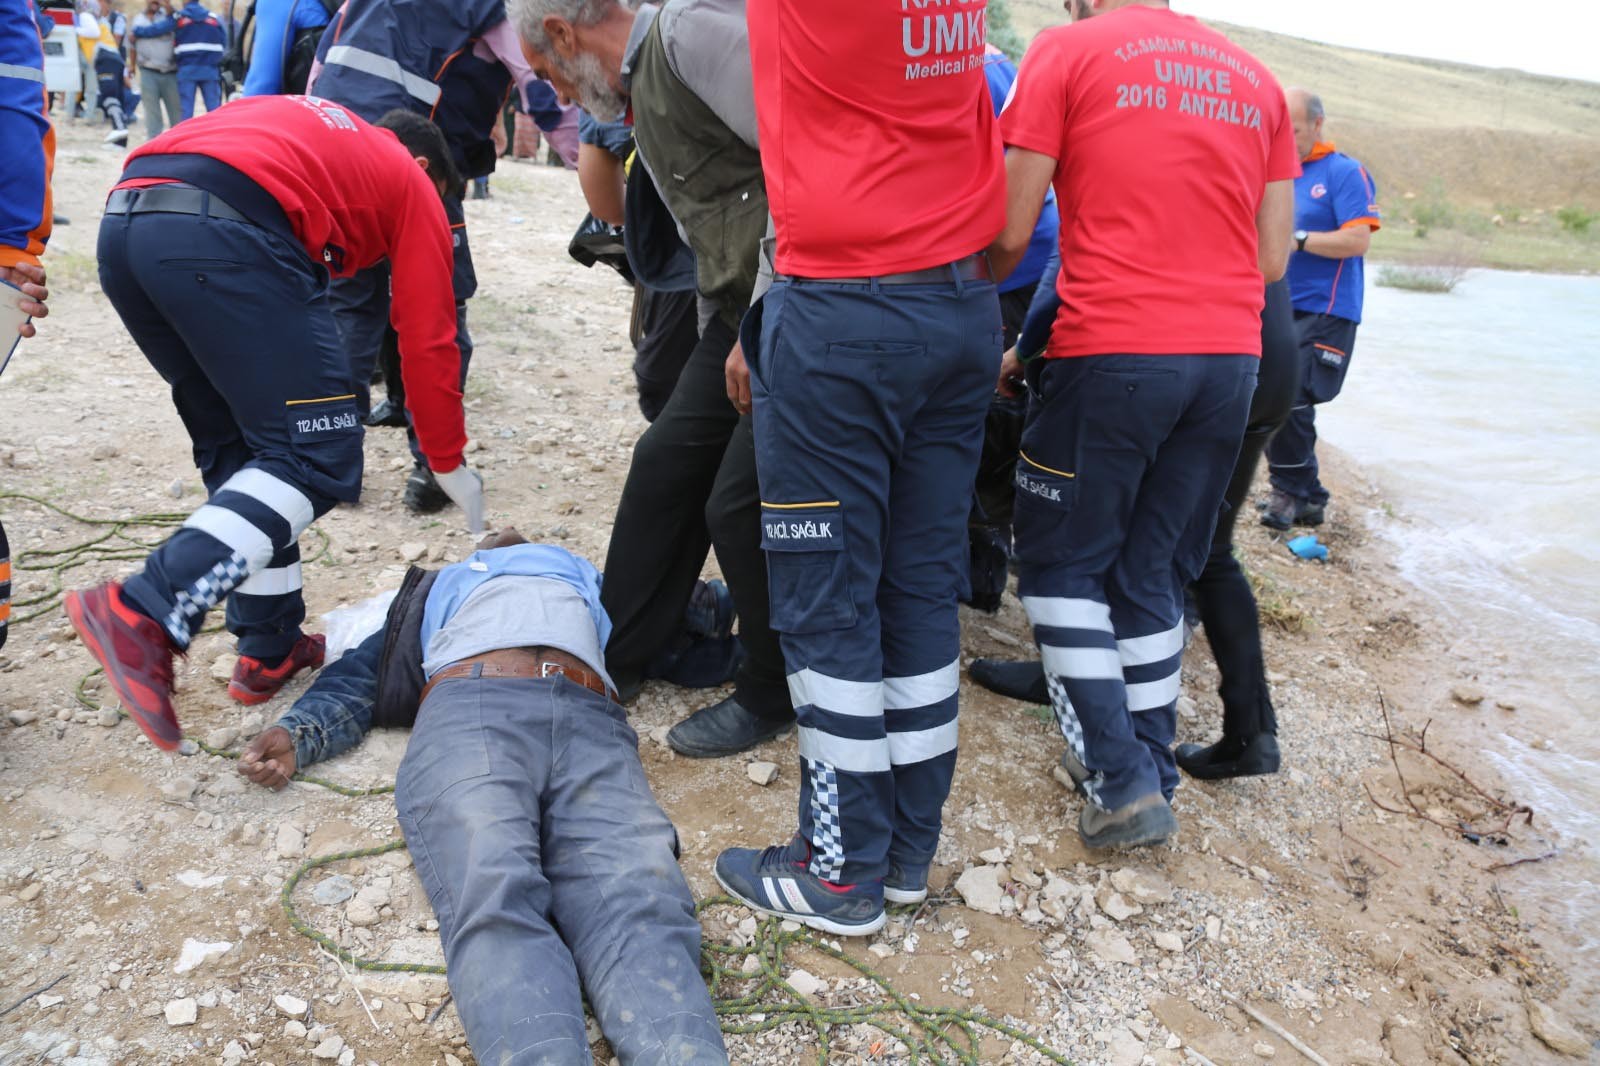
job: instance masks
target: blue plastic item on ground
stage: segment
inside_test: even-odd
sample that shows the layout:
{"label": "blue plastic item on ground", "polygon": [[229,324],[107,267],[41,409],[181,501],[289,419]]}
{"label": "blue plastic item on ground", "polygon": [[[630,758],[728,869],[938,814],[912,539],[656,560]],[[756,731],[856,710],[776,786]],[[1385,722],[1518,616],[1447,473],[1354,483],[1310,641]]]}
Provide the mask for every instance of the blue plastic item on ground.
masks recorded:
{"label": "blue plastic item on ground", "polygon": [[1313,534],[1308,534],[1293,539],[1287,542],[1288,549],[1299,558],[1309,560],[1326,561],[1329,555],[1328,546],[1319,543],[1317,535]]}

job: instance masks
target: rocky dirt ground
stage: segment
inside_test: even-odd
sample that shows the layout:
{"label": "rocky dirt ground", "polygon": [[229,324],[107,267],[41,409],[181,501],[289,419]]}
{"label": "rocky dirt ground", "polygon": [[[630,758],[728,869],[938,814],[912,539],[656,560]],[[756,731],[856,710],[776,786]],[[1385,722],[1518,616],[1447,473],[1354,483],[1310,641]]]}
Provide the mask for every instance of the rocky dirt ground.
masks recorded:
{"label": "rocky dirt ground", "polygon": [[[1336,1066],[1541,1063],[1594,1056],[1597,982],[1554,915],[1547,887],[1584,844],[1554,839],[1542,817],[1475,842],[1412,815],[1387,756],[1377,692],[1386,687],[1397,730],[1430,729],[1427,745],[1494,793],[1493,775],[1475,754],[1485,724],[1506,715],[1411,591],[1400,586],[1367,522],[1383,505],[1358,472],[1340,465],[1329,564],[1299,563],[1261,528],[1243,522],[1242,552],[1261,584],[1271,678],[1281,718],[1285,772],[1266,780],[1181,786],[1175,846],[1123,857],[1086,853],[1073,830],[1078,803],[1050,776],[1061,744],[1042,712],[964,686],[963,750],[929,903],[842,949],[920,1003],[985,1011],[1080,1064],[1291,1063],[1301,1055],[1264,1017]],[[92,664],[58,610],[17,626],[0,657],[0,1064],[210,1062],[456,1064],[472,1061],[441,977],[353,972],[291,928],[277,897],[305,858],[399,839],[388,797],[350,798],[304,783],[276,795],[245,784],[225,757],[160,754],[130,725],[75,698]],[[627,291],[611,273],[578,268],[563,251],[583,208],[572,174],[517,164],[495,175],[493,200],[468,204],[482,288],[470,311],[478,349],[468,392],[472,459],[488,480],[491,517],[599,560],[640,419],[631,389]],[[61,211],[72,219],[52,241],[53,315],[12,364],[0,393],[0,492],[31,494],[92,518],[193,509],[202,499],[184,435],[161,386],[98,291],[92,257],[99,206],[119,167],[95,131],[64,126],[55,182]],[[683,865],[697,894],[715,893],[710,860],[723,845],[772,843],[791,832],[796,778],[792,736],[743,759],[704,763],[676,758],[659,740],[666,727],[715,694],[652,686],[631,710],[652,785],[683,836]],[[397,431],[369,432],[364,499],[318,523],[328,545],[305,570],[312,617],[397,585],[407,557],[458,560],[471,544],[448,520],[416,521],[398,505],[407,458]],[[303,918],[358,956],[435,964],[441,957],[427,902],[402,851],[314,870],[294,896]],[[179,672],[179,711],[191,735],[227,748],[286,708],[304,682],[252,715],[226,699],[227,637],[202,637]],[[1493,824],[1490,804],[1435,763],[1402,756],[1417,812],[1444,823]],[[884,999],[859,973],[815,951],[793,951],[789,982],[825,1008]],[[14,497],[0,503],[15,555],[82,542],[97,531]],[[788,1022],[728,1040],[735,1063],[817,1062],[814,1030]],[[1216,674],[1201,638],[1187,660],[1180,740],[1209,739],[1217,728]],[[965,615],[965,656],[1024,654],[1028,630],[1013,599],[995,616]],[[351,786],[388,784],[407,738],[378,734],[321,773]],[[908,1062],[905,1045],[863,1025],[834,1031],[828,1063]],[[707,913],[706,938],[735,945],[753,933],[747,914],[725,906]],[[1047,1062],[1032,1046],[995,1036],[978,1053],[984,1063]],[[109,561],[68,570],[69,588],[125,572],[133,563]],[[47,592],[49,573],[19,570],[17,600]],[[760,786],[747,770],[757,759],[778,765],[776,780]],[[1491,872],[1489,866],[1554,851],[1555,859]]]}

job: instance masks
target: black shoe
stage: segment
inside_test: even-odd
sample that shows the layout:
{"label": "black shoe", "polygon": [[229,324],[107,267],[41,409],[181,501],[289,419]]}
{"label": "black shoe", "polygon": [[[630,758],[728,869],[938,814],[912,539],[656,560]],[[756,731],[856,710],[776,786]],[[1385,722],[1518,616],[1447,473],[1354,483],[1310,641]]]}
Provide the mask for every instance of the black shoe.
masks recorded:
{"label": "black shoe", "polygon": [[1050,700],[1041,663],[1037,660],[1018,662],[980,658],[972,662],[968,671],[970,679],[985,689],[1007,697],[1035,704],[1048,705]]}
{"label": "black shoe", "polygon": [[1280,754],[1275,734],[1262,733],[1246,739],[1224,737],[1212,745],[1182,744],[1175,750],[1177,764],[1191,776],[1197,779],[1210,780],[1262,775],[1276,773],[1280,766]]}
{"label": "black shoe", "polygon": [[406,482],[403,499],[406,510],[414,514],[429,514],[439,512],[452,503],[451,499],[438,484],[431,470],[423,464],[414,467]]}
{"label": "black shoe", "polygon": [[406,413],[403,407],[394,403],[387,398],[371,408],[364,424],[369,427],[395,427],[402,428],[407,425]]}
{"label": "black shoe", "polygon": [[673,727],[667,734],[667,744],[677,753],[694,758],[715,758],[738,754],[788,732],[794,721],[759,717],[742,707],[732,695],[720,702],[697,711]]}
{"label": "black shoe", "polygon": [[70,219],[66,216],[57,213],[53,215],[53,226],[63,226],[70,225]]}

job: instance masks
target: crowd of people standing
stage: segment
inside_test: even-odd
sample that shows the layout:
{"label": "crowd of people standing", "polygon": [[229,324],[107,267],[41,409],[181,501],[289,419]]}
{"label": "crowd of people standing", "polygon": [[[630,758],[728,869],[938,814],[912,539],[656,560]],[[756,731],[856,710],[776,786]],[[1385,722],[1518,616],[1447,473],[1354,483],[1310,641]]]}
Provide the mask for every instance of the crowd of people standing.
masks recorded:
{"label": "crowd of people standing", "polygon": [[[1231,538],[1263,452],[1274,486],[1260,520],[1277,529],[1324,520],[1311,413],[1341,386],[1360,314],[1360,258],[1380,218],[1371,177],[1321,138],[1322,101],[1282,87],[1254,56],[1160,0],[1074,0],[1067,24],[1040,33],[1018,67],[985,42],[983,0],[890,6],[831,0],[474,0],[458,4],[263,4],[245,100],[221,106],[215,87],[228,33],[202,6],[154,0],[122,30],[112,4],[80,23],[107,117],[123,133],[133,110],[121,69],[132,44],[151,138],[132,153],[108,200],[97,251],[103,291],[176,401],[210,497],[132,575],[68,594],[67,613],[133,720],[163,749],[181,741],[171,669],[211,609],[223,605],[240,653],[229,693],[258,704],[325,660],[322,636],[305,632],[298,537],[330,507],[359,498],[370,383],[379,364],[415,457],[404,504],[418,514],[457,506],[475,534],[484,530],[485,484],[466,462],[467,303],[477,286],[462,204],[466,181],[487,179],[508,95],[577,170],[600,228],[616,226],[637,298],[640,398],[648,418],[619,500],[604,568],[505,534],[462,565],[410,575],[380,633],[323,672],[289,713],[245,752],[240,772],[273,787],[384,723],[416,726],[399,789],[402,823],[440,921],[459,1007],[479,1057],[551,1026],[584,1047],[580,1008],[564,986],[520,1018],[494,980],[516,952],[476,935],[482,923],[511,922],[583,984],[624,1061],[726,1061],[702,995],[683,1024],[620,1009],[619,964],[693,981],[692,905],[653,802],[627,827],[599,822],[572,831],[614,860],[578,874],[516,832],[495,840],[519,860],[486,864],[470,843],[532,787],[532,823],[572,816],[561,744],[479,769],[452,761],[530,727],[535,702],[573,730],[611,738],[589,756],[609,782],[643,777],[621,710],[648,679],[733,688],[673,727],[668,743],[687,757],[731,756],[796,729],[800,774],[793,835],[768,846],[723,850],[714,876],[750,907],[842,936],[877,931],[889,906],[925,900],[958,755],[962,601],[993,610],[1013,574],[1040,654],[1031,662],[974,661],[977,684],[1051,707],[1063,740],[1058,770],[1083,795],[1076,826],[1089,848],[1156,846],[1175,836],[1178,768],[1207,779],[1275,772],[1280,759],[1253,601]],[[49,230],[47,123],[35,83],[6,100],[6,142],[41,147],[44,189],[0,229],[0,263],[35,316],[46,306],[39,257]],[[1181,662],[1197,622],[1221,667],[1225,723],[1217,743],[1175,745]],[[626,914],[576,901],[647,882]],[[0,84],[35,53],[8,25]],[[712,550],[725,583],[701,578]],[[647,926],[663,939],[620,946]]]}

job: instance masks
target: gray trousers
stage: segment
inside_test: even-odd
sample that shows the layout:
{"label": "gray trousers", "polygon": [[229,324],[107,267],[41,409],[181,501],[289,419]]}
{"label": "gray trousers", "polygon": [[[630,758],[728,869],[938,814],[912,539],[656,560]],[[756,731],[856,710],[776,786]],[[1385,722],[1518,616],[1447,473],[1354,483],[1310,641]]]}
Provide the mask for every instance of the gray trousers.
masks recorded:
{"label": "gray trousers", "polygon": [[603,1033],[624,1066],[724,1066],[728,1061],[714,1009],[699,970],[700,933],[692,897],[674,856],[675,831],[650,792],[637,751],[637,739],[619,706],[564,679],[459,679],[443,680],[424,702],[397,778],[396,801],[402,830],[439,922],[452,996],[477,1061],[504,1066],[590,1064],[580,983]]}
{"label": "gray trousers", "polygon": [[[139,71],[141,92],[145,108],[145,122],[148,138],[155,138],[167,127],[176,125],[181,119],[178,87],[176,71],[160,72],[141,67]],[[166,113],[163,122],[163,108]]]}

